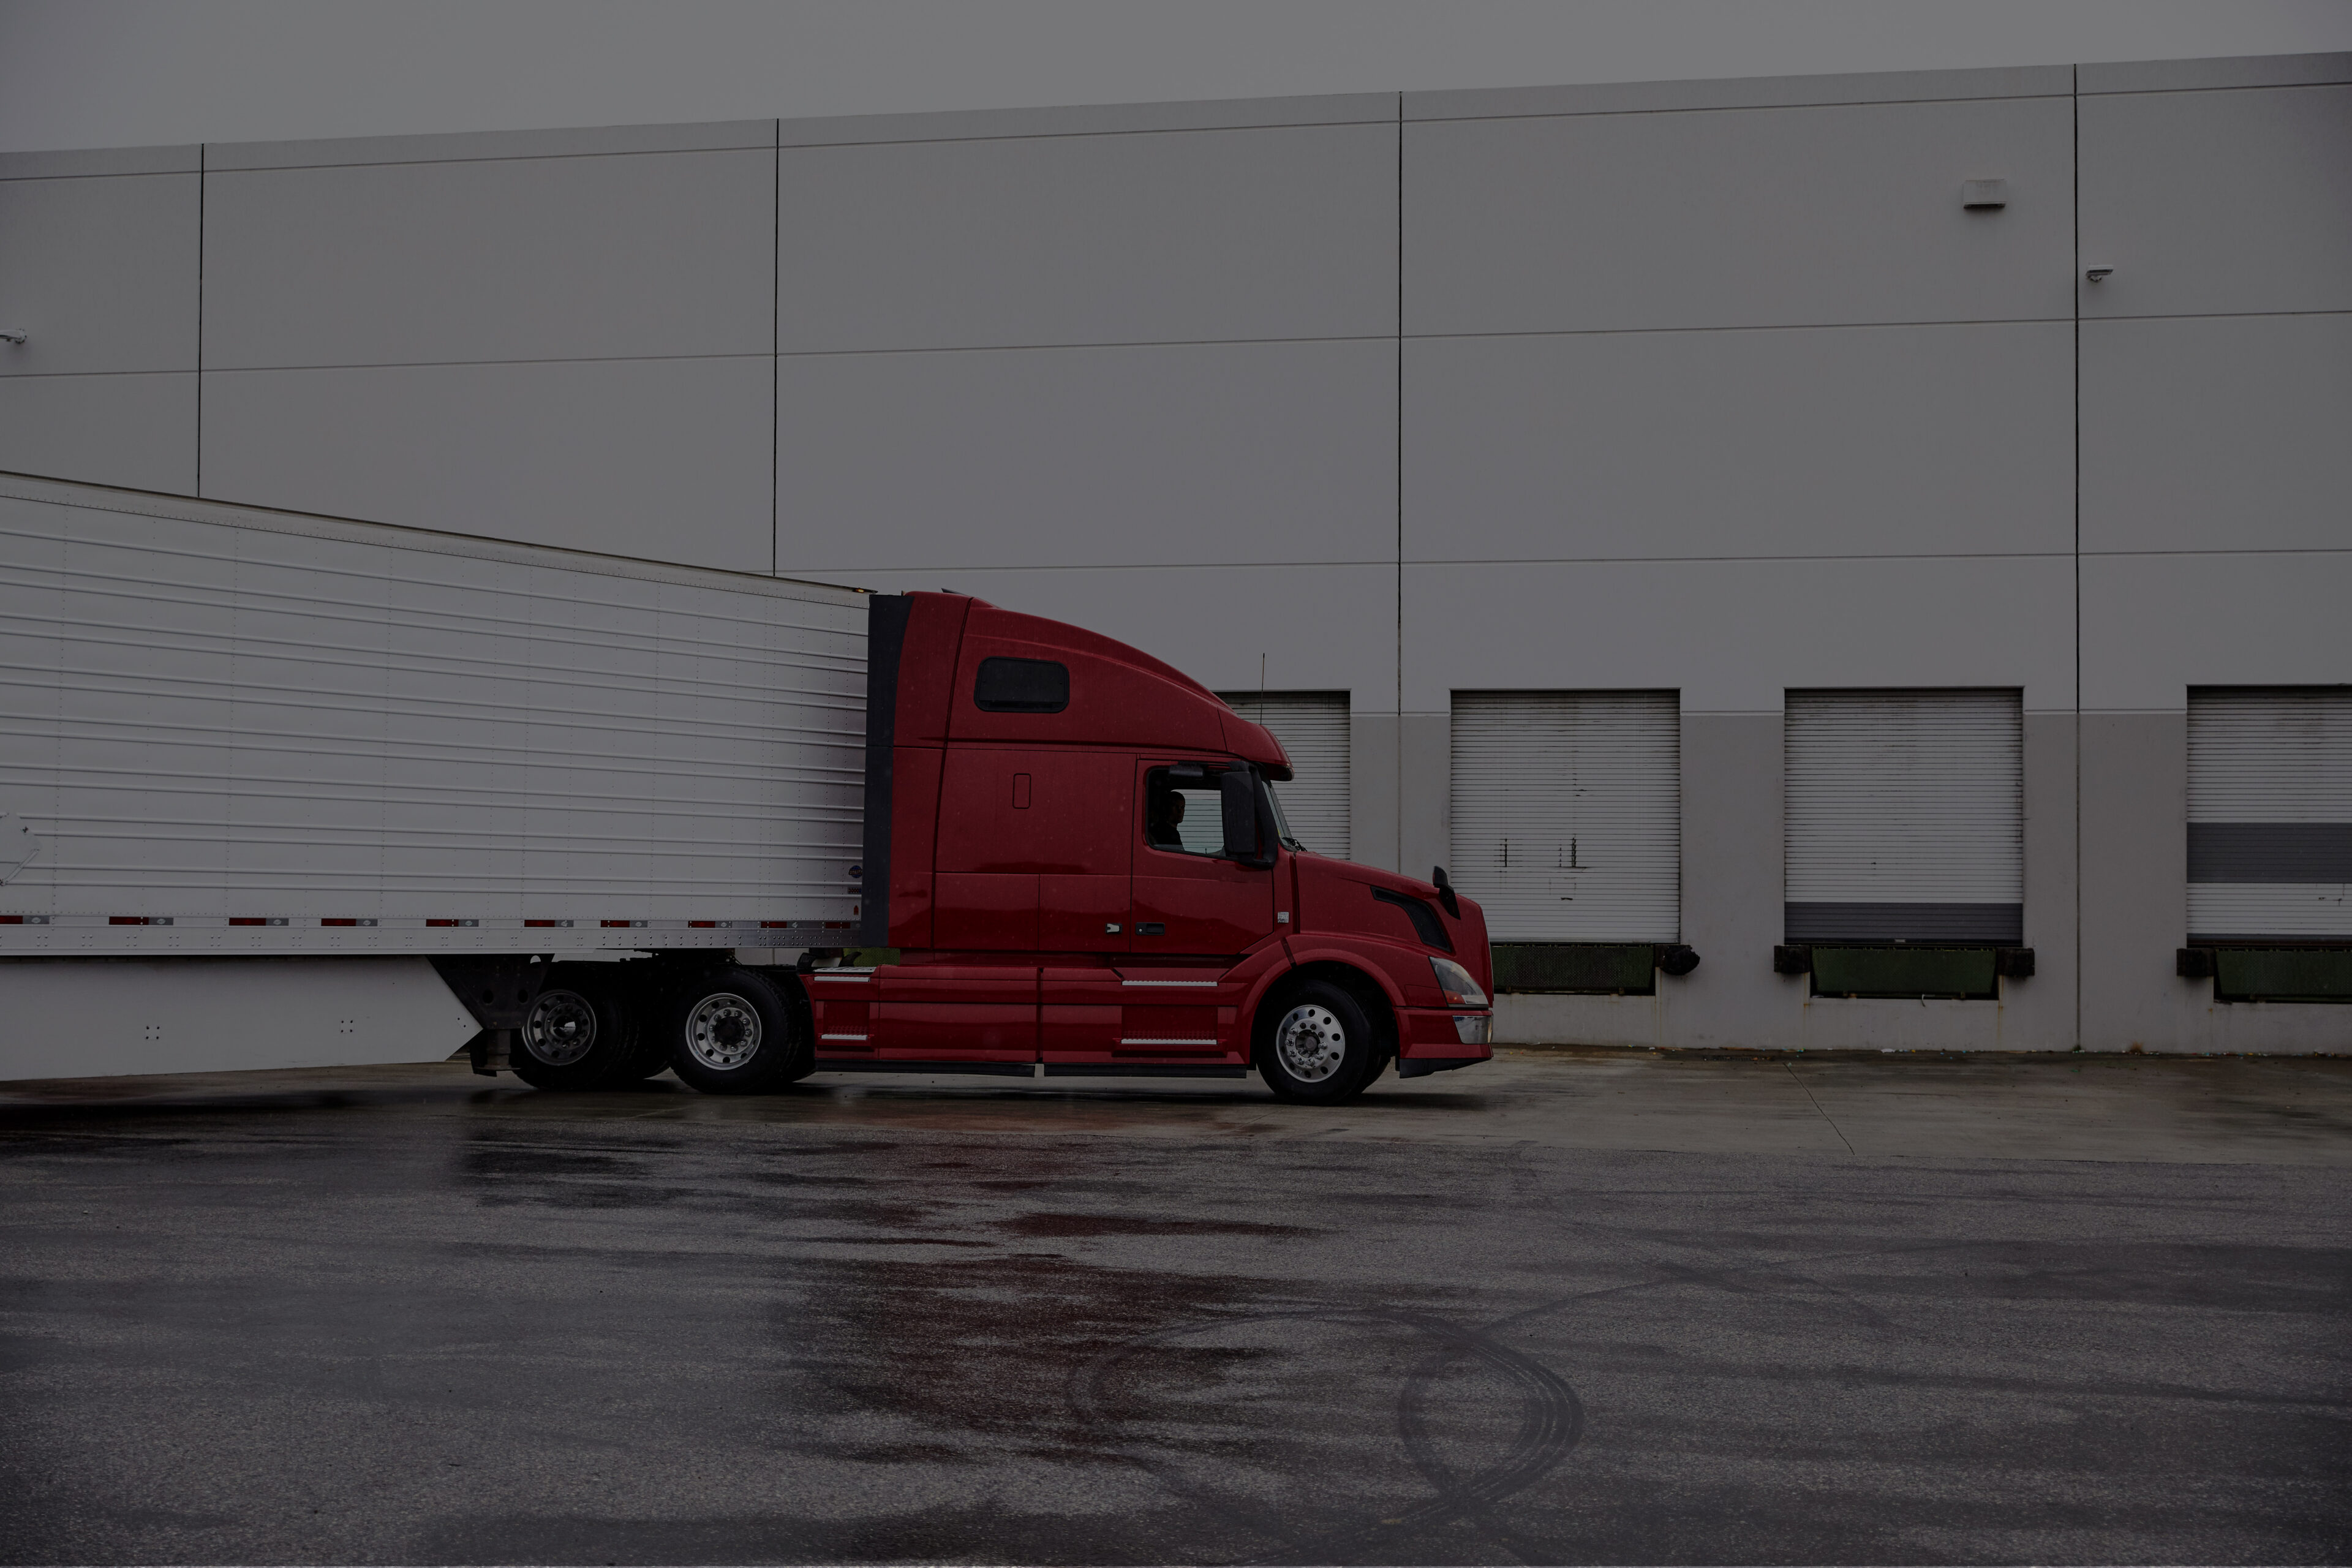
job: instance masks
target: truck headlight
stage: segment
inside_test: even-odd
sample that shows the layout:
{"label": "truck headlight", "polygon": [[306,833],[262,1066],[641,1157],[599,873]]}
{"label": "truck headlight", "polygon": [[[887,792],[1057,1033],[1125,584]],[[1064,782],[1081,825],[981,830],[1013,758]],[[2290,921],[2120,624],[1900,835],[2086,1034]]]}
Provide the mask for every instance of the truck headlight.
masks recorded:
{"label": "truck headlight", "polygon": [[1429,959],[1438,986],[1448,1006],[1485,1006],[1489,999],[1465,968],[1452,960],[1431,955]]}
{"label": "truck headlight", "polygon": [[1459,1043],[1465,1045],[1486,1046],[1490,1043],[1492,1014],[1465,1014],[1454,1016],[1454,1020]]}

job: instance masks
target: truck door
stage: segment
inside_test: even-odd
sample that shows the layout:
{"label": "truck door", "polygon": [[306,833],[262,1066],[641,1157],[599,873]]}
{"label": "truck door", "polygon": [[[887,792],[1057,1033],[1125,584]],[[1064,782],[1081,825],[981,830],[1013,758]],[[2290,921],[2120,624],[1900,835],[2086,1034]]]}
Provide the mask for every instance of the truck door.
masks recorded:
{"label": "truck door", "polygon": [[937,834],[935,947],[949,951],[1125,952],[1130,875],[1132,754],[1043,747],[953,746],[946,752]]}
{"label": "truck door", "polygon": [[1138,839],[1134,852],[1131,914],[1133,954],[1237,955],[1274,932],[1275,870],[1225,858],[1221,805],[1221,774],[1236,764],[1172,760],[1139,763],[1136,779]]}

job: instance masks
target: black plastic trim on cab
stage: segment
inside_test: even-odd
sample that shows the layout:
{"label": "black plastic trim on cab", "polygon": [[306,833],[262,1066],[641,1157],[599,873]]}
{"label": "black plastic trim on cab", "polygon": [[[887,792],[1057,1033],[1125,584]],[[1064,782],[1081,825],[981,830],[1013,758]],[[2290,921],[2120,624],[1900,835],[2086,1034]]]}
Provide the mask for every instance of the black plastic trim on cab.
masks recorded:
{"label": "black plastic trim on cab", "polygon": [[870,598],[868,622],[866,766],[864,794],[864,834],[858,940],[865,946],[886,946],[888,941],[895,713],[903,645],[911,610],[911,599],[902,595],[877,595]]}
{"label": "black plastic trim on cab", "polygon": [[1397,1076],[1402,1079],[1408,1079],[1478,1065],[1491,1059],[1487,1057],[1467,1058],[1400,1058],[1397,1064]]}
{"label": "black plastic trim on cab", "polygon": [[1376,887],[1370,890],[1375,900],[1393,905],[1403,910],[1423,944],[1452,953],[1454,949],[1437,914],[1422,899]]}

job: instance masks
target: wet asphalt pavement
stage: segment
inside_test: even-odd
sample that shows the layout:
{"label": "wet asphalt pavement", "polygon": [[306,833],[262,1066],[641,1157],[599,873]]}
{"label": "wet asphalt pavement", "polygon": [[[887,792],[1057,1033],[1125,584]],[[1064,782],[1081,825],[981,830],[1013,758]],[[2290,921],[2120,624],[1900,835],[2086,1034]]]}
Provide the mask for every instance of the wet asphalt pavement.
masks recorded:
{"label": "wet asphalt pavement", "polygon": [[12,1563],[727,1563],[905,1559],[1111,1563],[2343,1562],[2352,1557],[2352,1062],[1733,1062],[1518,1053],[1483,1069],[1381,1088],[1339,1112],[1276,1107],[1256,1086],[824,1079],[772,1100],[701,1100],[665,1079],[639,1093],[563,1097],[439,1067],[0,1088],[0,1560]]}

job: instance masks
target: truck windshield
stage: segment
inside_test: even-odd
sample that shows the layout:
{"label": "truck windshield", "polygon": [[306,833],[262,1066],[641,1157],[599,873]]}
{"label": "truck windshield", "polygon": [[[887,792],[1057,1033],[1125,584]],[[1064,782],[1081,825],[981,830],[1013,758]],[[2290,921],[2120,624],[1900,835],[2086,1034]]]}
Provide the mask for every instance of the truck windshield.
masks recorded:
{"label": "truck windshield", "polygon": [[1260,785],[1264,791],[1273,816],[1277,837],[1284,847],[1294,852],[1304,852],[1305,847],[1295,837],[1281,805],[1278,795],[1270,780],[1265,777],[1262,771],[1256,771]]}

